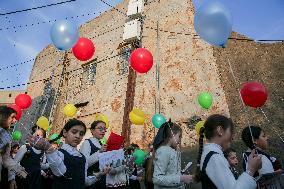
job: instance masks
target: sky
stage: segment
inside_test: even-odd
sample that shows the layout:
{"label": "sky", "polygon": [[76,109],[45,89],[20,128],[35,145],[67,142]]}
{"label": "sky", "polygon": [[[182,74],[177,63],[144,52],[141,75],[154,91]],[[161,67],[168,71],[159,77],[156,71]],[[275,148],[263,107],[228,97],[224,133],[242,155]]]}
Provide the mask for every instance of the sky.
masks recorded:
{"label": "sky", "polygon": [[[63,4],[24,12],[5,15],[0,15],[0,88],[8,88],[6,87],[28,82],[29,77],[36,55],[51,42],[50,35],[50,29],[55,20],[65,19],[67,17],[74,24],[78,27],[84,23],[95,18],[105,11],[111,8],[99,0],[78,0]],[[232,13],[233,21],[233,30],[252,39],[259,40],[284,40],[284,0],[219,0],[225,4]],[[62,2],[67,0],[0,0],[0,14],[41,6],[49,4]],[[103,0],[114,6],[123,0]],[[202,0],[193,0],[194,7],[198,7],[202,2]],[[21,87],[11,88],[7,90],[21,89],[25,89],[26,85]],[[7,69],[6,67],[16,64],[20,65]]]}

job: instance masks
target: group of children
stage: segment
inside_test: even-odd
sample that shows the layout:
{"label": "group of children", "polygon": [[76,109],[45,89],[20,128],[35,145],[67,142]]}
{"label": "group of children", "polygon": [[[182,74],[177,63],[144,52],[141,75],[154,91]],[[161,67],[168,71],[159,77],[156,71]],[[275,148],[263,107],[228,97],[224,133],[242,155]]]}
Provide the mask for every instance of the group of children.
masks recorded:
{"label": "group of children", "polygon": [[[234,125],[230,118],[220,115],[209,116],[200,132],[199,145],[200,146],[196,172],[194,175],[184,174],[181,171],[181,160],[180,143],[182,135],[182,130],[180,126],[170,120],[162,125],[154,139],[152,147],[145,159],[145,163],[143,167],[139,167],[134,164],[132,154],[139,149],[138,145],[133,144],[125,151],[126,159],[126,163],[120,162],[113,165],[106,166],[102,171],[99,167],[99,154],[107,150],[107,145],[103,145],[100,141],[104,136],[106,132],[106,124],[102,121],[94,121],[91,125],[91,129],[92,137],[84,141],[78,151],[78,147],[86,133],[87,127],[82,121],[75,119],[69,120],[64,126],[58,137],[50,141],[46,139],[45,131],[39,128],[34,127],[33,134],[28,137],[27,144],[21,146],[14,157],[11,156],[11,138],[8,131],[15,122],[15,118],[16,112],[12,109],[5,106],[0,106],[0,133],[1,137],[0,144],[0,168],[3,166],[8,169],[8,174],[9,188],[38,189],[42,188],[65,189],[82,189],[86,188],[90,189],[113,188],[122,189],[127,188],[136,189],[140,189],[140,184],[144,181],[146,188],[164,189],[175,188],[185,188],[186,184],[197,182],[202,182],[202,189],[238,189],[256,189],[256,183],[255,178],[259,175],[276,171],[281,169],[281,165],[277,159],[264,152],[267,148],[267,138],[260,127],[252,126],[245,128],[242,133],[242,138],[248,149],[243,155],[243,164],[244,172],[240,175],[235,168],[238,163],[236,152],[230,148],[232,141],[234,130]],[[59,146],[55,143],[62,137],[64,137],[64,143]],[[3,174],[1,183],[4,183]],[[203,144],[206,136],[206,144]]]}

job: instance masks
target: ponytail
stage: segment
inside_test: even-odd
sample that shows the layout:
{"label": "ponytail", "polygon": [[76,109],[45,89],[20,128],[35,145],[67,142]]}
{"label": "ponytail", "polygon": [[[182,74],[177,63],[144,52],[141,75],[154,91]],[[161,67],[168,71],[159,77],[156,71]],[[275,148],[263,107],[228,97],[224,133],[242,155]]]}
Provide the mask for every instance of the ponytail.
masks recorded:
{"label": "ponytail", "polygon": [[199,150],[197,162],[197,166],[196,168],[194,180],[197,182],[199,182],[201,179],[201,172],[200,167],[201,157],[203,149],[204,138],[204,134],[205,128],[203,127],[202,126],[200,130],[199,145]]}

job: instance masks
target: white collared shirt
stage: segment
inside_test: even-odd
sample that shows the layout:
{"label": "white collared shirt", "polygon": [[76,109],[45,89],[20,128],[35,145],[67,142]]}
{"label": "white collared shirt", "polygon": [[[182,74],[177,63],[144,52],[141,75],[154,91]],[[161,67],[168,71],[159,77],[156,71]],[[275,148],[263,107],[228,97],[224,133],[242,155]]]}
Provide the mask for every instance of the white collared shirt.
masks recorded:
{"label": "white collared shirt", "polygon": [[218,189],[254,189],[257,187],[256,182],[253,177],[248,174],[245,172],[238,177],[237,181],[229,168],[229,164],[225,157],[224,157],[222,149],[220,145],[213,143],[208,143],[203,146],[205,147],[204,148],[202,154],[200,167],[202,171],[202,169],[203,163],[206,156],[210,151],[213,151],[219,153],[212,155],[212,156],[209,161],[206,168],[206,173],[208,176]]}
{"label": "white collared shirt", "polygon": [[[49,165],[54,175],[59,177],[64,175],[66,171],[66,167],[64,163],[64,155],[63,153],[59,151],[56,151],[50,154],[46,154],[47,159],[49,163]],[[75,148],[69,145],[64,143],[61,148],[68,152],[70,155],[75,156],[82,157],[82,154]],[[96,182],[97,180],[95,176],[87,176],[87,173],[88,163],[86,160],[85,167],[85,185],[88,186],[89,186]]]}
{"label": "white collared shirt", "polygon": [[[85,156],[88,163],[88,165],[89,167],[98,162],[99,160],[98,156],[99,152],[100,151],[95,152],[94,154],[90,155],[91,153],[91,148],[90,144],[88,140],[85,140],[82,144],[80,148],[80,152]],[[101,146],[98,139],[93,137],[90,138],[90,139],[93,144],[100,149],[101,149]]]}

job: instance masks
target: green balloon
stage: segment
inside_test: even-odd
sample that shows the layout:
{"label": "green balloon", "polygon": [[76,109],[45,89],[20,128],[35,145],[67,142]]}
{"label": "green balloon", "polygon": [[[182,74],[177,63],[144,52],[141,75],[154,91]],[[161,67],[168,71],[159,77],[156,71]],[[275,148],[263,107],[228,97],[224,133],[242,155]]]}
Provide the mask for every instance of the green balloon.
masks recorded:
{"label": "green balloon", "polygon": [[19,141],[22,137],[22,135],[20,131],[14,131],[12,134],[12,139],[16,141]]}
{"label": "green balloon", "polygon": [[139,166],[142,166],[144,162],[146,154],[143,150],[138,150],[133,153],[133,157],[135,157],[135,159],[134,163]]}
{"label": "green balloon", "polygon": [[209,93],[203,92],[201,93],[200,93],[198,97],[198,101],[202,108],[203,107],[205,109],[209,109],[211,107],[213,100],[213,98],[211,94]]}
{"label": "green balloon", "polygon": [[[52,140],[58,137],[60,135],[56,134],[53,134],[50,136],[50,140]],[[57,139],[55,142],[58,144],[60,144],[60,139]]]}
{"label": "green balloon", "polygon": [[49,132],[50,134],[51,128],[50,126],[47,130],[48,134]]}
{"label": "green balloon", "polygon": [[107,138],[103,137],[104,138],[100,139],[101,144],[104,145],[107,143]]}

